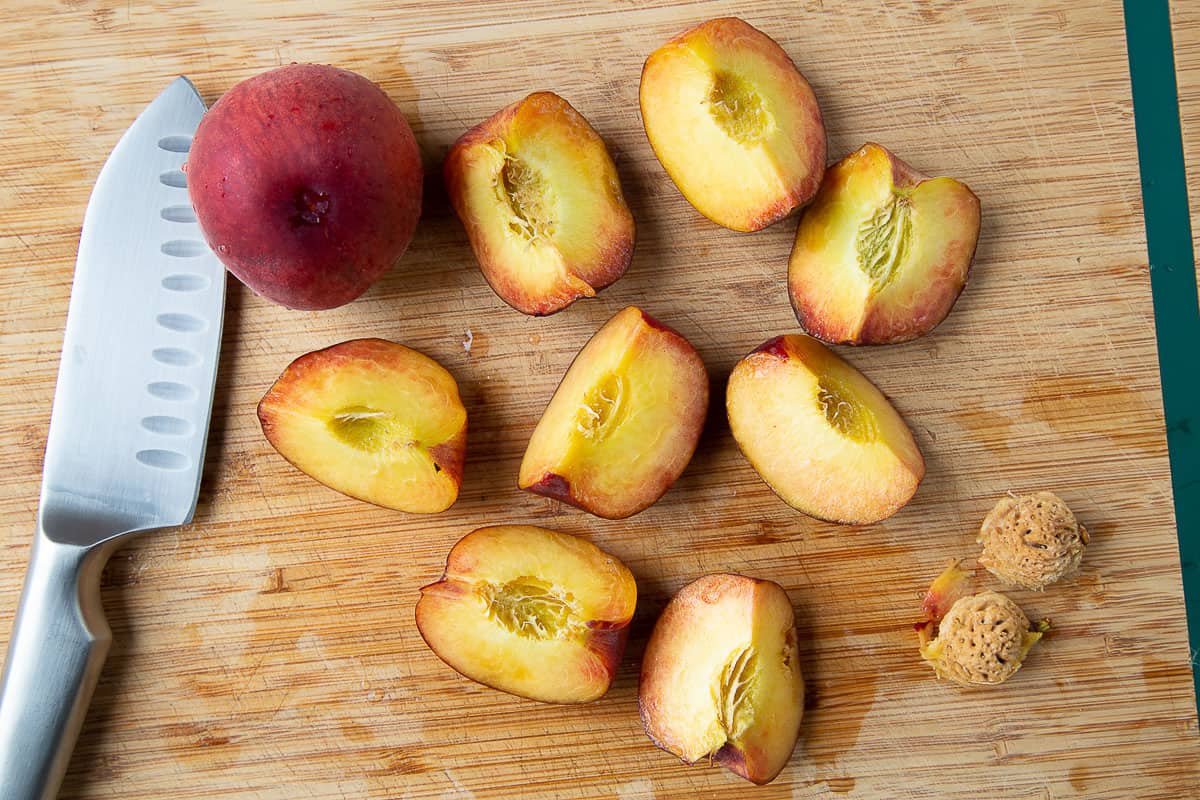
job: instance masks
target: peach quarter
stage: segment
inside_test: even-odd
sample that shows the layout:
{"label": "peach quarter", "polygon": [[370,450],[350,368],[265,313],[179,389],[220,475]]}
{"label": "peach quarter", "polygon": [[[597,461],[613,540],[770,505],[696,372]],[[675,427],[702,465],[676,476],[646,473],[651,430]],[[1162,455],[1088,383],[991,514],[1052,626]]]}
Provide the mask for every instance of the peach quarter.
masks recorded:
{"label": "peach quarter", "polygon": [[759,785],[771,781],[786,766],[797,740],[803,713],[804,683],[800,667],[794,613],[786,592],[777,583],[733,574],[713,574],[698,579],[676,594],[657,621],[644,655],[639,690],[639,708],[644,730],[657,746],[691,764],[706,758]]}
{"label": "peach quarter", "polygon": [[590,297],[622,276],[631,261],[635,235],[634,221],[624,199],[616,168],[599,134],[566,100],[550,92],[537,92],[505,108],[467,132],[453,146],[445,159],[443,172],[450,199],[465,228],[483,275],[498,296],[512,307],[529,315],[549,315],[581,298]]}
{"label": "peach quarter", "polygon": [[300,357],[288,366],[260,402],[257,413],[266,438],[284,458],[305,473],[338,492],[388,508],[415,513],[435,513],[447,509],[457,499],[465,457],[467,418],[454,378],[433,359],[397,343],[379,339],[350,340]]}
{"label": "peach quarter", "polygon": [[864,375],[815,339],[808,336],[788,335],[769,340],[736,365],[728,382],[726,402],[731,431],[741,451],[768,485],[789,505],[815,518],[846,524],[869,524],[889,517],[910,501],[925,473],[924,461],[910,430],[885,396]]}
{"label": "peach quarter", "polygon": [[653,52],[644,64],[640,87],[640,104],[645,132],[659,161],[685,198],[702,214],[720,225],[739,231],[758,231],[784,218],[806,204],[816,193],[825,167],[826,135],[821,112],[812,89],[786,52],[771,38],[739,18],[712,19],[679,35]]}
{"label": "peach quarter", "polygon": [[532,434],[520,468],[519,488],[566,502],[603,518],[618,519],[633,515],[655,503],[681,474],[695,451],[707,412],[709,389],[707,373],[699,354],[682,335],[632,305],[617,313],[587,343],[570,366]]}
{"label": "peach quarter", "polygon": [[948,177],[930,178],[918,172],[879,145],[867,144],[828,170],[815,199],[802,214],[789,264],[788,283],[791,302],[801,326],[811,335],[828,342],[850,344],[886,344],[912,340],[930,331],[948,315],[967,281],[980,230],[980,201],[965,184]]}
{"label": "peach quarter", "polygon": [[631,573],[620,561],[584,539],[534,526],[502,525],[477,529],[460,540],[448,554],[442,579],[423,588],[415,610],[418,630],[435,654],[459,673],[479,683],[526,698],[553,703],[579,703],[597,699],[608,690],[621,658],[636,603],[637,587]]}

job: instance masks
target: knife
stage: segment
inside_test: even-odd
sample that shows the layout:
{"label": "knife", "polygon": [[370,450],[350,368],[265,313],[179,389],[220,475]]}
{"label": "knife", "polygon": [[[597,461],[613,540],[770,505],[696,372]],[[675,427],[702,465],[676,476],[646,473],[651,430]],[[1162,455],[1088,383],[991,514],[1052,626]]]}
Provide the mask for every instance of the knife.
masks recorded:
{"label": "knife", "polygon": [[44,461],[40,506],[26,579],[10,640],[0,696],[0,799],[43,800],[56,796],[112,638],[100,602],[99,577],[107,558],[130,534],[188,523],[194,514],[202,471],[220,343],[225,286],[224,268],[205,244],[188,200],[183,166],[191,138],[205,110],[204,102],[186,77],[177,78],[148,106],[121,138],[99,174],[83,222]]}

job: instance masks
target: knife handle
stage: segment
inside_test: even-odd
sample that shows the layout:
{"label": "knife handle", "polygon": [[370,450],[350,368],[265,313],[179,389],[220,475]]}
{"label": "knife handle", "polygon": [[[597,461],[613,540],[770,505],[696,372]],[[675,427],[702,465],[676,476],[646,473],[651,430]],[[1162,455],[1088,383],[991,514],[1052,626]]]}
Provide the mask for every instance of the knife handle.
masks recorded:
{"label": "knife handle", "polygon": [[89,547],[55,542],[39,531],[34,540],[22,596],[12,631],[0,694],[0,798],[7,800],[52,800],[56,797],[111,642],[111,633],[102,611],[99,590],[100,573],[112,548],[102,545]]}

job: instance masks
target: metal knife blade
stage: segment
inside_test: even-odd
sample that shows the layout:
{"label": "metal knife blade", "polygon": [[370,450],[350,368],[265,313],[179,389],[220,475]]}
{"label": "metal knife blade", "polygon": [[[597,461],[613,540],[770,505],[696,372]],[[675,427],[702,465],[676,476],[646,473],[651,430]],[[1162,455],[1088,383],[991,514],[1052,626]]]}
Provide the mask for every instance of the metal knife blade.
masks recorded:
{"label": "metal knife blade", "polygon": [[44,464],[41,510],[42,529],[53,540],[88,545],[123,532],[190,522],[198,493],[219,351],[225,283],[223,266],[204,242],[188,200],[183,166],[193,133],[206,107],[189,80],[179,77],[145,110],[117,143],[96,181],[83,223]]}

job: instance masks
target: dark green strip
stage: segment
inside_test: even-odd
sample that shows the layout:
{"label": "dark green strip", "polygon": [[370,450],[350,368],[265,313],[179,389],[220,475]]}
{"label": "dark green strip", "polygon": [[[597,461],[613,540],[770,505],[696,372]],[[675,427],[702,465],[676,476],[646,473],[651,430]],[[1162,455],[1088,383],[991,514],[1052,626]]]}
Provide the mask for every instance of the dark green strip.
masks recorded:
{"label": "dark green strip", "polygon": [[1200,699],[1200,671],[1195,654],[1200,647],[1200,406],[1200,319],[1179,114],[1168,0],[1124,0],[1124,7],[1152,291],[1176,516],[1191,643],[1194,682]]}

